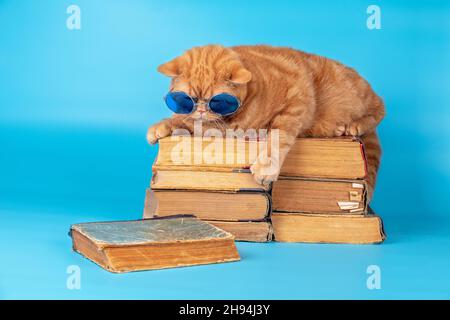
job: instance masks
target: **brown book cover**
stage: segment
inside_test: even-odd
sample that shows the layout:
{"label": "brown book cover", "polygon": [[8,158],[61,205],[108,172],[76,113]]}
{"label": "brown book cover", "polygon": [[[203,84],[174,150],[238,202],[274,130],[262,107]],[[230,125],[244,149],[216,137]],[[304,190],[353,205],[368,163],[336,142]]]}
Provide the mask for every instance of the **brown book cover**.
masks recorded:
{"label": "brown book cover", "polygon": [[364,244],[379,243],[385,241],[385,235],[381,218],[375,214],[371,214],[360,216],[311,214],[299,213],[284,213],[272,212],[272,223],[274,231],[274,236],[276,241],[285,242],[325,243],[337,243]]}
{"label": "brown book cover", "polygon": [[245,191],[233,192],[200,191],[190,190],[177,190],[149,189],[147,192],[147,198],[144,210],[146,217],[158,216],[159,217],[170,216],[176,214],[191,214],[201,219],[208,220],[237,221],[252,221],[265,220],[271,211],[270,196],[264,192],[243,192]]}
{"label": "brown book cover", "polygon": [[[234,235],[236,241],[263,242],[271,241],[273,237],[273,230],[270,221],[247,221],[237,221],[213,220],[203,219],[207,222],[216,226],[221,229],[226,231]],[[149,188],[146,191],[145,205],[143,218],[146,219],[158,216],[155,214],[157,207],[157,198],[154,191]],[[233,209],[228,207],[231,211],[230,215],[225,215],[219,212],[215,217],[224,217],[228,219],[237,213]],[[196,209],[204,207],[201,202],[200,204],[195,206]],[[211,211],[209,208],[205,215],[210,217]],[[191,206],[187,211],[194,211]],[[222,204],[215,208],[223,208]],[[269,208],[266,215],[269,216]],[[230,201],[229,203],[234,203],[234,201]],[[237,218],[242,218],[242,216],[238,216]],[[181,211],[187,212],[183,209]],[[217,192],[213,195],[216,196]],[[203,199],[200,196],[199,199]],[[214,212],[218,210],[212,210]]]}
{"label": "brown book cover", "polygon": [[263,186],[257,183],[250,172],[225,172],[186,170],[159,170],[154,173],[150,185],[152,189],[169,190],[196,190],[219,191],[229,191],[233,192],[238,191],[267,191],[270,186]]}
{"label": "brown book cover", "polygon": [[125,272],[166,268],[235,261],[240,259],[234,241],[234,236],[229,233],[203,221],[191,216],[176,216],[169,218],[128,221],[96,222],[71,225],[70,234],[73,240],[73,249],[107,270],[113,272]]}
{"label": "brown book cover", "polygon": [[231,221],[206,221],[209,223],[214,225],[219,228],[228,232],[234,235],[236,241],[259,242],[270,242],[273,238],[273,232],[271,223],[268,221],[231,222]]}
{"label": "brown book cover", "polygon": [[[248,169],[255,160],[260,149],[260,141],[237,139],[224,139],[220,138],[208,139],[181,137],[167,137],[159,141],[159,152],[153,167],[154,171],[165,170],[172,170],[223,171],[227,172]],[[299,138],[289,153],[281,169],[281,175],[290,176],[347,179],[363,179],[366,174],[366,164],[362,144],[358,139],[350,137],[342,137],[340,138]]]}
{"label": "brown book cover", "polygon": [[335,214],[365,214],[367,204],[366,191],[366,184],[364,180],[343,180],[321,179],[308,179],[300,178],[280,177],[279,180],[273,183],[272,196],[273,211],[290,212],[320,213]]}
{"label": "brown book cover", "polygon": [[281,169],[281,175],[286,176],[315,177],[320,178],[353,179],[363,179],[366,175],[366,165],[363,145],[359,139],[350,137],[343,137],[341,138],[326,138],[322,139],[314,138],[308,138],[298,139],[290,151]]}

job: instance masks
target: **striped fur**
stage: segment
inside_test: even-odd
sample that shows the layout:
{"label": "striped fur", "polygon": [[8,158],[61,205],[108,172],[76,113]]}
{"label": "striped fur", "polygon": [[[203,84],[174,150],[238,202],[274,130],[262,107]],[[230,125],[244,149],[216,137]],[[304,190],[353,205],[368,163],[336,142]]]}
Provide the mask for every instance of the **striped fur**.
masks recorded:
{"label": "striped fur", "polygon": [[[170,90],[186,92],[192,96],[206,101],[215,94],[225,92],[238,96],[243,106],[232,116],[222,117],[208,111],[205,105],[200,104],[195,112],[188,116],[176,115],[153,126],[149,129],[147,137],[150,143],[155,143],[159,138],[169,135],[176,128],[185,128],[192,131],[194,120],[201,120],[204,128],[233,129],[280,129],[280,166],[296,137],[332,137],[345,135],[362,136],[367,154],[370,189],[373,190],[381,154],[381,150],[375,129],[386,113],[382,99],[375,94],[368,82],[361,77],[356,71],[334,60],[289,48],[265,46],[240,46],[227,48],[217,45],[191,48],[180,56],[160,66],[157,70],[172,78]],[[259,160],[252,167],[252,171],[257,181],[265,185],[277,179],[278,173],[270,175],[264,174],[264,168],[268,166],[267,161]]]}

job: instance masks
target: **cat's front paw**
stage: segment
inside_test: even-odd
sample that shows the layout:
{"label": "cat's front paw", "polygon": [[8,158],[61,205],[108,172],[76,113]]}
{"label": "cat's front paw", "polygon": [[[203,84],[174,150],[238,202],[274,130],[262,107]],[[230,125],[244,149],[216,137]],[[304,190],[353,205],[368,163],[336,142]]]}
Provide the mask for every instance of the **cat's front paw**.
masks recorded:
{"label": "cat's front paw", "polygon": [[280,173],[279,166],[274,163],[271,159],[267,159],[263,160],[257,159],[250,168],[250,169],[256,182],[264,186],[268,186],[271,183],[277,180]]}
{"label": "cat's front paw", "polygon": [[166,123],[165,122],[161,122],[157,124],[156,124],[148,129],[147,136],[147,141],[151,144],[155,144],[160,139],[168,136],[171,134],[171,130],[170,126]]}
{"label": "cat's front paw", "polygon": [[363,130],[362,126],[358,123],[356,122],[348,125],[346,129],[346,135],[353,136],[360,136],[364,133]]}
{"label": "cat's front paw", "polygon": [[338,125],[335,130],[334,135],[338,137],[343,136],[361,136],[364,132],[361,124],[355,122],[347,125]]}

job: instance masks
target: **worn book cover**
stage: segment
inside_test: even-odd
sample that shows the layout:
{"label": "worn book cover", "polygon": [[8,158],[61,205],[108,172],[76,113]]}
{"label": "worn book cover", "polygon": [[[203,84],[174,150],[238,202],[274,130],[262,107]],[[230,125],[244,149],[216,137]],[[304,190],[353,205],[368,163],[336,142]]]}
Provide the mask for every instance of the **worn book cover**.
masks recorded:
{"label": "worn book cover", "polygon": [[197,265],[223,262],[236,261],[240,259],[234,241],[233,235],[212,225],[191,216],[176,216],[168,218],[159,218],[129,221],[96,222],[75,224],[70,227],[70,234],[73,240],[73,249],[107,270],[113,272],[125,272]]}
{"label": "worn book cover", "polygon": [[[168,170],[223,171],[227,172],[248,169],[261,151],[261,141],[226,138],[219,138],[205,139],[193,137],[167,137],[159,141],[159,152],[153,167],[153,171]],[[290,176],[348,179],[363,179],[366,174],[366,166],[364,152],[361,141],[356,138],[348,137],[341,137],[337,138],[298,138],[288,155],[281,169],[281,175]]]}
{"label": "worn book cover", "polygon": [[328,243],[370,244],[383,242],[386,238],[381,218],[369,210],[369,214],[365,215],[335,215],[319,214],[297,213],[288,213],[272,212],[272,223],[274,230],[275,241],[284,242]]}
{"label": "worn book cover", "polygon": [[234,235],[236,241],[257,242],[267,242],[272,241],[273,237],[273,231],[272,226],[270,221],[240,221],[234,222],[213,220],[215,221],[206,221],[224,230],[229,232]]}
{"label": "worn book cover", "polygon": [[364,214],[367,208],[366,183],[364,180],[348,180],[326,179],[307,179],[295,177],[281,177],[273,183],[272,196],[273,211],[288,212],[320,213],[331,214]]}
{"label": "worn book cover", "polygon": [[259,221],[264,220],[269,216],[271,208],[270,196],[264,192],[247,192],[243,191],[237,192],[198,191],[190,190],[179,190],[147,189],[147,198],[144,210],[149,216],[170,216],[176,214],[191,214],[201,219],[208,220],[237,221]]}
{"label": "worn book cover", "polygon": [[190,213],[234,235],[236,241],[263,242],[271,241],[273,237],[273,232],[271,224],[267,217],[270,215],[270,203],[263,202],[259,203],[260,198],[253,198],[254,194],[249,194],[249,199],[242,199],[244,204],[240,203],[239,197],[246,194],[240,193],[194,192],[162,191],[157,191],[147,188],[146,193],[143,218],[146,219],[161,216],[169,216],[175,213],[165,208],[172,207],[176,207],[175,212]]}
{"label": "worn book cover", "polygon": [[195,190],[218,191],[228,191],[232,192],[245,191],[268,191],[271,186],[264,186],[257,183],[249,170],[243,170],[239,172],[227,172],[205,171],[200,171],[193,167],[192,170],[159,170],[154,172],[152,178],[150,185],[152,189],[171,190]]}

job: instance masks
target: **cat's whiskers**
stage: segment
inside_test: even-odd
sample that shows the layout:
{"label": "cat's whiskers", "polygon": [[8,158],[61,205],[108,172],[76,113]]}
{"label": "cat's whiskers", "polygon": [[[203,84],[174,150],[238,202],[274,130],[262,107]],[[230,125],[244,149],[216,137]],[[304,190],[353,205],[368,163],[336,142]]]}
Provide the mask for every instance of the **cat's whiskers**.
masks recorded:
{"label": "cat's whiskers", "polygon": [[213,122],[219,130],[223,133],[227,132],[226,131],[226,124],[224,120],[220,118],[217,118],[213,119]]}

